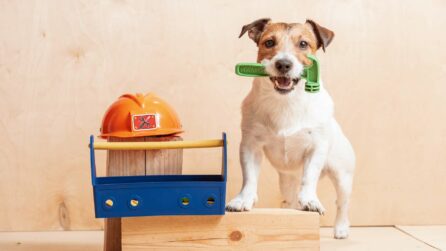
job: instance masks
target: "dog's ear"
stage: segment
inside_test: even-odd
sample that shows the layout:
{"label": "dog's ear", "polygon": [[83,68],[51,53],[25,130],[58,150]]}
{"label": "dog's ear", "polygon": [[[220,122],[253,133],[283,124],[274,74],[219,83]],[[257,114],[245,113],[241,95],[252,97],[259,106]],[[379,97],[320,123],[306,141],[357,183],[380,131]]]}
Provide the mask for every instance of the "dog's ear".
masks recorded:
{"label": "dog's ear", "polygon": [[325,53],[325,48],[330,44],[334,36],[334,32],[326,28],[319,25],[315,22],[312,20],[307,19],[306,22],[306,23],[310,25],[318,41],[317,42],[318,50],[321,46],[323,50]]}
{"label": "dog's ear", "polygon": [[257,44],[258,44],[260,37],[265,27],[271,20],[270,18],[264,18],[255,21],[249,24],[243,26],[241,32],[239,36],[239,38],[242,37],[248,30],[248,36]]}

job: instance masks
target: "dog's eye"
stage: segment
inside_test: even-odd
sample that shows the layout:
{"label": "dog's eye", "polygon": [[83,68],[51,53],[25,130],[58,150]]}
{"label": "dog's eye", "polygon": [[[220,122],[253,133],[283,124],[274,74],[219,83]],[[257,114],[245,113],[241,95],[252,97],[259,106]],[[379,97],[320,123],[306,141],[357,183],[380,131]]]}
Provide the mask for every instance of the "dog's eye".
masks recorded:
{"label": "dog's eye", "polygon": [[299,43],[299,47],[302,49],[307,49],[308,45],[308,42],[304,41],[300,41]]}
{"label": "dog's eye", "polygon": [[275,46],[275,44],[274,40],[270,39],[266,41],[265,40],[264,44],[267,48],[271,48]]}

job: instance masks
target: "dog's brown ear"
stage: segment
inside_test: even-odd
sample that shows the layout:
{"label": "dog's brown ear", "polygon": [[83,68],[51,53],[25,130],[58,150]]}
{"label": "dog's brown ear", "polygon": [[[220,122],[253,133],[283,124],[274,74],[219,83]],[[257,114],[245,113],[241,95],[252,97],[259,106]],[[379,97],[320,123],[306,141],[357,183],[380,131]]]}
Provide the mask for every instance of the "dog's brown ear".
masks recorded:
{"label": "dog's brown ear", "polygon": [[318,49],[321,47],[325,53],[325,48],[330,44],[334,36],[334,32],[326,28],[319,25],[315,22],[312,20],[307,19],[306,22],[307,23],[311,26],[314,33],[315,34],[318,41],[317,43]]}
{"label": "dog's brown ear", "polygon": [[241,32],[239,36],[239,38],[242,37],[248,30],[248,36],[257,44],[258,44],[260,37],[265,27],[271,20],[270,18],[264,18],[255,21],[249,24],[243,26]]}

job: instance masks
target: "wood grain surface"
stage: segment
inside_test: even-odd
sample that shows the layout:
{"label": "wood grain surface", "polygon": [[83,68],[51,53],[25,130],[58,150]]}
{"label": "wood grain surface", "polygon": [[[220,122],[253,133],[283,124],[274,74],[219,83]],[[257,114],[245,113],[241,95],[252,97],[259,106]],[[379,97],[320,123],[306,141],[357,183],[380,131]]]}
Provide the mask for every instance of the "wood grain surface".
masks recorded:
{"label": "wood grain surface", "polygon": [[155,250],[261,250],[319,250],[319,215],[315,213],[303,212],[290,209],[255,209],[250,212],[229,212],[222,216],[181,216],[126,218],[122,219],[123,251]]}
{"label": "wood grain surface", "polygon": [[[242,26],[258,18],[269,17],[276,21],[301,22],[311,18],[336,32],[335,38],[325,52],[318,52],[324,83],[334,100],[337,118],[357,153],[357,169],[352,196],[351,221],[353,225],[383,225],[446,224],[446,202],[444,198],[446,167],[446,52],[445,47],[446,1],[436,0],[345,1],[285,0],[278,3],[270,1],[215,1],[195,0],[149,1],[21,0],[17,1],[0,1],[0,160],[0,230],[79,230],[103,228],[102,221],[94,218],[92,191],[89,169],[88,135],[98,134],[102,117],[108,106],[124,93],[153,92],[170,103],[179,115],[185,131],[184,140],[218,138],[223,130],[228,133],[229,146],[228,159],[229,171],[227,198],[232,199],[239,191],[242,181],[238,157],[238,145],[240,141],[240,105],[250,88],[251,79],[234,75],[234,65],[239,62],[248,62],[256,59],[256,45],[246,37],[237,39]],[[219,150],[184,150],[184,173],[218,173],[221,159]],[[281,200],[276,172],[265,159],[260,176],[258,207],[279,207]],[[328,213],[321,218],[321,225],[332,225],[335,213],[335,191],[326,179],[322,179],[318,193]],[[105,156],[98,153],[98,173],[105,175]]]}

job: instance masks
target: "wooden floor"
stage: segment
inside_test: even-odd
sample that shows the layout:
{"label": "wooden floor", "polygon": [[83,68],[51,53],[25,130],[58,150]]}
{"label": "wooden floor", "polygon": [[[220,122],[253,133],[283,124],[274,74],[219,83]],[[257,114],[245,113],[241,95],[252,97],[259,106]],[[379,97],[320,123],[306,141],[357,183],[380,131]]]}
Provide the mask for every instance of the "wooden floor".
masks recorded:
{"label": "wooden floor", "polygon": [[349,239],[347,240],[336,240],[332,238],[332,228],[321,228],[321,251],[336,251],[340,250],[353,251],[368,251],[368,250],[372,251],[376,250],[383,251],[406,250],[404,251],[419,250],[446,250],[446,226],[419,226],[414,227],[398,226],[394,227],[358,227],[352,228]]}
{"label": "wooden floor", "polygon": [[[382,251],[391,250],[403,250],[407,251],[416,250],[446,250],[446,226],[398,226],[394,227],[358,227],[352,228],[349,240],[336,240],[332,238],[332,228],[321,228],[321,251],[335,251],[339,250],[346,251],[369,251],[378,250]],[[3,251],[35,251],[39,250],[54,251],[64,250],[65,251],[102,251],[103,231],[68,231],[66,232],[0,232],[0,250]]]}

